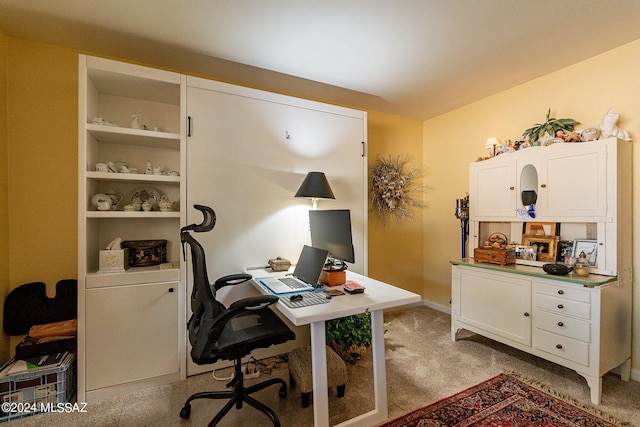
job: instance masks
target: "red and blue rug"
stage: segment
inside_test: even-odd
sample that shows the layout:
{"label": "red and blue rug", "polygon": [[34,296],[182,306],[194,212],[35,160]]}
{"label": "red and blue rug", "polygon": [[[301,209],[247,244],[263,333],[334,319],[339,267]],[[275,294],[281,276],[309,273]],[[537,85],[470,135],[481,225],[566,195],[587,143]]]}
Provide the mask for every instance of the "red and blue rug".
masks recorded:
{"label": "red and blue rug", "polygon": [[587,407],[581,408],[526,383],[511,375],[501,374],[493,378],[426,407],[419,409],[382,425],[382,427],[504,427],[577,427],[620,427],[628,424],[618,422],[614,418]]}

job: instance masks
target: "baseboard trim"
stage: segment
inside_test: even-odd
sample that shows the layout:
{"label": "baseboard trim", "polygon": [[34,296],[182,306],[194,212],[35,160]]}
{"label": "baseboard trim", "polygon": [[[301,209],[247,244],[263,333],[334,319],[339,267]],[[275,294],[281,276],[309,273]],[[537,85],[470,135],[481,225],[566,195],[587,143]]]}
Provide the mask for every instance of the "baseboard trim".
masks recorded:
{"label": "baseboard trim", "polygon": [[422,299],[422,305],[447,314],[451,315],[451,308],[447,306],[446,306],[426,300]]}

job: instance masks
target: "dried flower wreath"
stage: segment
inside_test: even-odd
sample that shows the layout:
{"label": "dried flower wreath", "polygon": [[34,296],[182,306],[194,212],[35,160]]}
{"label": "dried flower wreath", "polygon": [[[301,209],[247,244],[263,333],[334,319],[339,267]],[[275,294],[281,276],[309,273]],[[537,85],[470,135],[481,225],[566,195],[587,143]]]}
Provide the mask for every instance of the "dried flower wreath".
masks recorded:
{"label": "dried flower wreath", "polygon": [[383,158],[377,156],[375,163],[371,166],[372,172],[369,180],[371,201],[374,209],[381,218],[383,225],[386,225],[388,218],[392,217],[397,223],[401,223],[412,218],[413,214],[411,208],[420,208],[425,205],[420,198],[416,198],[417,194],[422,192],[427,188],[422,185],[416,185],[415,181],[423,172],[423,166],[414,166],[405,173],[404,168],[409,160],[407,156],[402,156]]}

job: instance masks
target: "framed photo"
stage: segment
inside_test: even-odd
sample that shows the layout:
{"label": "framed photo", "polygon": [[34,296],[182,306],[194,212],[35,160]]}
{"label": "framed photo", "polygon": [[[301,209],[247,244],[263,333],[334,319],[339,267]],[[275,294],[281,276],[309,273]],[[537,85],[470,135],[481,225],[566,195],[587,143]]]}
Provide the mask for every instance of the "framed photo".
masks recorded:
{"label": "framed photo", "polygon": [[597,263],[597,240],[575,239],[573,246],[573,258],[579,258],[581,251],[585,254],[590,266],[595,267]]}
{"label": "framed photo", "polygon": [[535,248],[531,246],[519,245],[514,245],[514,249],[517,259],[536,261],[537,259],[537,253]]}
{"label": "framed photo", "polygon": [[572,241],[561,240],[558,242],[557,257],[557,261],[566,263],[570,261],[573,256],[573,246],[574,242]]}
{"label": "framed photo", "polygon": [[555,262],[556,258],[557,245],[558,241],[558,236],[546,236],[525,234],[523,237],[523,245],[535,247],[538,261]]}
{"label": "framed photo", "polygon": [[552,222],[527,222],[529,221],[523,223],[523,234],[530,235],[535,235],[560,236],[560,223]]}

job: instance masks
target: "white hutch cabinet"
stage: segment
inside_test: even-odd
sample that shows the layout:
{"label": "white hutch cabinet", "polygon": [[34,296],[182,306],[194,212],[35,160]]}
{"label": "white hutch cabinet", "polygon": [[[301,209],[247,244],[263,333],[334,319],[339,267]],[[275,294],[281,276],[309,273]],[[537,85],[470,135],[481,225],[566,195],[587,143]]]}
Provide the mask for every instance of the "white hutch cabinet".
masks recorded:
{"label": "white hutch cabinet", "polygon": [[[184,377],[185,307],[183,280],[184,270],[181,266],[179,231],[183,216],[186,187],[181,173],[185,162],[185,77],[178,74],[90,56],[79,55],[79,100],[78,299],[78,401],[88,401],[152,385],[174,381]],[[125,272],[99,273],[99,251],[116,238],[127,240],[167,239],[167,255],[173,268],[161,269],[157,266],[128,268]],[[140,191],[163,193],[176,204],[173,212],[159,212],[157,203],[152,211],[124,212],[123,207]],[[122,200],[114,210],[97,211],[92,202],[93,194],[115,192]],[[148,161],[165,171],[174,171],[174,174],[144,174]],[[114,162],[116,172],[96,171],[96,163]],[[139,170],[137,174],[121,173],[118,162]],[[132,125],[132,117],[139,114],[139,129]]]}
{"label": "white hutch cabinet", "polygon": [[508,231],[510,241],[520,241],[524,222],[514,209],[526,209],[526,192],[536,194],[535,209],[537,218],[528,221],[560,223],[562,229],[595,233],[598,250],[597,264],[588,277],[547,275],[539,265],[499,265],[477,262],[473,258],[452,261],[452,340],[456,340],[459,329],[466,329],[575,370],[586,379],[591,391],[591,402],[600,403],[603,374],[620,366],[621,378],[626,381],[630,379],[632,266],[631,252],[631,145],[627,142],[611,138],[598,141],[575,144],[557,144],[547,147],[533,147],[470,165],[470,255],[495,227]]}

